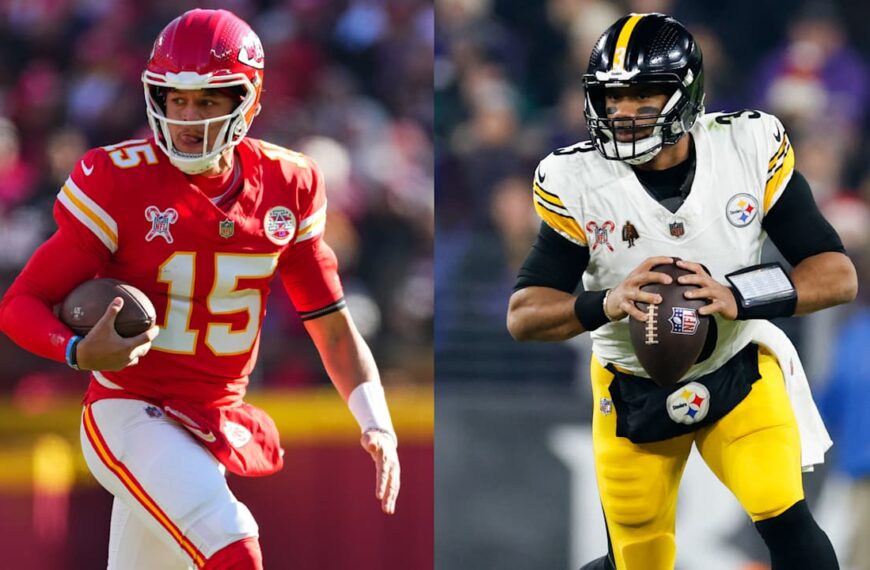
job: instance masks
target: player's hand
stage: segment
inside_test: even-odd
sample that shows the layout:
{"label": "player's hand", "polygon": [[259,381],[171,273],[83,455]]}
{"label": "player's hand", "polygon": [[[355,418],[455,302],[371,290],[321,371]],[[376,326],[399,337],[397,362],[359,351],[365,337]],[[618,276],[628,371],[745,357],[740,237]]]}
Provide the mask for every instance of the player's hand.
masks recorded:
{"label": "player's hand", "polygon": [[709,304],[702,307],[698,310],[699,314],[704,315],[720,314],[724,318],[728,320],[735,320],[737,316],[737,303],[731,289],[715,280],[701,265],[697,263],[680,260],[676,262],[678,267],[691,271],[693,275],[685,275],[678,278],[679,284],[690,284],[697,285],[701,288],[686,292],[684,296],[688,299],[709,299]]}
{"label": "player's hand", "polygon": [[668,275],[663,273],[650,271],[654,266],[673,263],[673,257],[656,256],[646,259],[625,278],[618,286],[611,290],[607,297],[606,314],[613,320],[622,320],[627,314],[644,323],[647,319],[647,314],[636,307],[635,302],[640,302],[650,304],[659,304],[663,301],[660,295],[641,291],[642,286],[653,283],[671,284],[672,278]]}
{"label": "player's hand", "polygon": [[364,433],[361,438],[361,445],[371,456],[375,463],[376,469],[376,497],[381,503],[382,511],[387,514],[394,514],[396,502],[400,487],[400,465],[395,440],[388,434],[380,431],[372,430]]}
{"label": "player's hand", "polygon": [[147,354],[151,347],[151,343],[160,331],[157,325],[134,337],[123,338],[115,331],[115,320],[124,303],[122,297],[116,297],[110,304],[105,313],[89,332],[78,344],[76,348],[77,365],[81,370],[116,371],[137,364],[139,360]]}

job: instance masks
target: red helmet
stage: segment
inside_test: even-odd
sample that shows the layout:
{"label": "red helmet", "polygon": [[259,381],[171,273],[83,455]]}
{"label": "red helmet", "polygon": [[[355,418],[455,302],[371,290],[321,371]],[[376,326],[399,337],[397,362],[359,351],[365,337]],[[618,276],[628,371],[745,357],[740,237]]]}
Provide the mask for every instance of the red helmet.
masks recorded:
{"label": "red helmet", "polygon": [[[183,14],[166,26],[156,39],[146,68],[142,76],[144,87],[148,119],[158,145],[167,155],[173,164],[186,173],[195,174],[207,170],[216,164],[225,150],[238,144],[246,134],[255,116],[259,113],[264,67],[264,52],[260,40],[247,23],[229,11],[193,9]],[[165,113],[166,90],[170,89],[183,90],[216,89],[237,89],[242,100],[230,114],[205,120],[187,121],[168,119]],[[205,127],[202,153],[184,153],[174,147],[168,128],[169,124]],[[214,148],[208,149],[208,130],[211,125],[220,129]]]}

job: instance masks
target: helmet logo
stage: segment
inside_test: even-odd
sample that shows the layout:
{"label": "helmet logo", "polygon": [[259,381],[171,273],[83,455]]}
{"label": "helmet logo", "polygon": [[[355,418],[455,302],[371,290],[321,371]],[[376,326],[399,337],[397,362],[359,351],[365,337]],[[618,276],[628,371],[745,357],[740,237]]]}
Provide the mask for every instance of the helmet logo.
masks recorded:
{"label": "helmet logo", "polygon": [[239,62],[250,66],[256,69],[264,69],[264,51],[261,42],[255,33],[251,30],[245,37],[242,43],[238,56]]}

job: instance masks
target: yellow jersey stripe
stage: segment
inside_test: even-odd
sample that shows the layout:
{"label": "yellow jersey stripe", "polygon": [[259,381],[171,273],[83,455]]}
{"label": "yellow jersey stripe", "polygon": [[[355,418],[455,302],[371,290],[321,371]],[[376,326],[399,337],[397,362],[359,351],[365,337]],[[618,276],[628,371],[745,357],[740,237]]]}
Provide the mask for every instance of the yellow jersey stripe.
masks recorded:
{"label": "yellow jersey stripe", "polygon": [[74,217],[86,227],[114,254],[118,249],[118,236],[114,231],[113,227],[91,209],[81,198],[81,196],[77,196],[68,186],[64,185],[58,195],[58,201],[65,206]]}
{"label": "yellow jersey stripe", "polygon": [[763,211],[766,214],[775,201],[782,192],[790,179],[794,170],[795,160],[795,155],[792,146],[788,145],[781,167],[773,173],[766,184],[764,196]]}
{"label": "yellow jersey stripe", "polygon": [[556,231],[571,241],[580,245],[586,246],[588,241],[585,233],[576,221],[571,217],[556,213],[548,209],[537,200],[535,200],[534,205],[537,212],[543,221]]}
{"label": "yellow jersey stripe", "polygon": [[294,243],[296,243],[310,239],[318,235],[322,234],[325,228],[326,216],[325,206],[319,213],[306,219],[307,225],[304,229],[300,225],[300,230],[295,239]]}
{"label": "yellow jersey stripe", "polygon": [[106,447],[93,419],[93,412],[90,405],[86,405],[83,417],[84,427],[89,440],[97,454],[110,471],[121,480],[124,485],[142,505],[173,537],[192,559],[198,569],[205,566],[205,557],[190,540],[186,538],[174,524],[153,501],[141,487],[141,486],[122,464],[115,459],[113,455]]}
{"label": "yellow jersey stripe", "polygon": [[774,155],[769,162],[768,167],[768,173],[772,170],[778,160],[786,150],[789,145],[789,143],[787,135],[783,135],[783,140],[777,151]]}
{"label": "yellow jersey stripe", "polygon": [[645,14],[632,14],[626,22],[619,34],[614,52],[612,66],[612,71],[624,71],[624,60],[627,52],[627,48],[632,34],[639,20],[645,16]]}
{"label": "yellow jersey stripe", "polygon": [[564,204],[558,196],[549,192],[545,191],[536,181],[533,185],[534,192],[540,196],[544,200],[554,205],[564,208]]}

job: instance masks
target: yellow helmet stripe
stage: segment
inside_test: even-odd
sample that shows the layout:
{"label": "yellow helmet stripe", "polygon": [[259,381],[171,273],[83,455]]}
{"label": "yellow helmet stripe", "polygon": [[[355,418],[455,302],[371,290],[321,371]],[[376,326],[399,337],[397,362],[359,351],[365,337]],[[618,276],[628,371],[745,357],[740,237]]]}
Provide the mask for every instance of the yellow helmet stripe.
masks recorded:
{"label": "yellow helmet stripe", "polygon": [[622,28],[618,37],[612,61],[611,71],[624,71],[624,61],[631,35],[639,20],[645,16],[645,14],[632,14]]}

